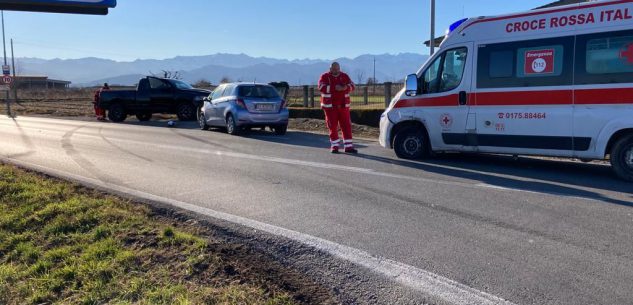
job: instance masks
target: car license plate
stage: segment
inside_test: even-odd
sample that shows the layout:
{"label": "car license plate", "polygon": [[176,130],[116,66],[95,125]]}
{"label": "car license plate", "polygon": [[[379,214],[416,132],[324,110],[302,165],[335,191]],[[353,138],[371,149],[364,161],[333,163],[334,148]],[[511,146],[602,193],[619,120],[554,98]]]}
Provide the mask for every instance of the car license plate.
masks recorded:
{"label": "car license plate", "polygon": [[274,110],[274,105],[272,104],[256,104],[255,107],[256,110],[265,111],[270,111]]}

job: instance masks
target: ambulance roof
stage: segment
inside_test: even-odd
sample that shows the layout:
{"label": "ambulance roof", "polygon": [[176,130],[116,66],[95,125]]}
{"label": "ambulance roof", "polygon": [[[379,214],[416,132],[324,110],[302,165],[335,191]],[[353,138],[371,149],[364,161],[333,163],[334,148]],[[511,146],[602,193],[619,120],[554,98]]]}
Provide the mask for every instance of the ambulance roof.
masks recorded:
{"label": "ambulance roof", "polygon": [[561,36],[567,33],[571,35],[573,31],[584,32],[597,32],[607,27],[613,30],[624,29],[630,29],[633,25],[633,0],[610,0],[606,1],[598,1],[541,9],[518,13],[496,16],[485,16],[469,19],[447,35],[441,46],[442,47],[469,41],[509,41]]}

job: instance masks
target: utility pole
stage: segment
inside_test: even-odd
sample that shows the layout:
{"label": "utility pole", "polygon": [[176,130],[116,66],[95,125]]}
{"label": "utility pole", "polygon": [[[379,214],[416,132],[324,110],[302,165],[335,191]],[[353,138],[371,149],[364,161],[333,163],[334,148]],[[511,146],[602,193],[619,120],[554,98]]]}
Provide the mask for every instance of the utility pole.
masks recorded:
{"label": "utility pole", "polygon": [[376,81],[377,83],[376,76],[376,59],[374,55],[373,62],[373,94],[375,94],[376,88]]}
{"label": "utility pole", "polygon": [[434,47],[435,39],[435,0],[430,0],[430,23],[431,21],[430,30],[430,55],[432,56],[434,53],[435,45]]}
{"label": "utility pole", "polygon": [[[4,14],[4,10],[0,11],[1,16],[2,28],[3,47],[4,53],[4,64],[6,67],[7,63],[6,42],[5,37],[5,31]],[[11,112],[10,103],[10,94],[8,89],[6,92],[6,100],[7,114],[9,117],[13,117]]]}
{"label": "utility pole", "polygon": [[7,55],[6,48],[5,31],[4,15],[4,11],[1,11],[2,17],[2,31],[3,41],[4,59],[4,65],[7,65]]}
{"label": "utility pole", "polygon": [[10,40],[11,48],[12,67],[13,81],[14,100],[17,104],[18,100],[18,96],[17,93],[18,89],[18,85],[19,85],[16,78],[16,68],[15,61],[14,48],[13,39]]}

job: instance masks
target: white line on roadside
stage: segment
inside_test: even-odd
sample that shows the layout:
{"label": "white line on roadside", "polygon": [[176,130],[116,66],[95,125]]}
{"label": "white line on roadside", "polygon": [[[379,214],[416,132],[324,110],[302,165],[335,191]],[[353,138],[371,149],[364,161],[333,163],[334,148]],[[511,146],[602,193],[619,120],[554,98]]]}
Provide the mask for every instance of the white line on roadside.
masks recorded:
{"label": "white line on roadside", "polygon": [[326,252],[334,256],[371,270],[419,292],[452,304],[463,304],[496,305],[500,304],[515,305],[503,299],[467,286],[434,273],[392,260],[374,256],[367,252],[332,242],[324,239],[238,216],[220,212],[187,203],[139,191],[62,171],[22,161],[0,157],[0,160],[61,178],[73,180],[90,187],[105,189],[141,199],[167,204],[200,214],[283,237],[311,246],[318,250]]}

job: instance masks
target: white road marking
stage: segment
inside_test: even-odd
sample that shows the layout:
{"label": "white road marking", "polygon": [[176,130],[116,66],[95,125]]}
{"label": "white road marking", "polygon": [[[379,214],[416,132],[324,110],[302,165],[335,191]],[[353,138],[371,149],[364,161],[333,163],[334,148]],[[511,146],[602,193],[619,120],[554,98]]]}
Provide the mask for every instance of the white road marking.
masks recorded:
{"label": "white road marking", "polygon": [[515,305],[510,302],[493,295],[467,286],[434,273],[392,260],[378,257],[364,251],[332,242],[324,239],[238,216],[220,212],[198,206],[192,204],[139,191],[62,171],[26,162],[0,157],[3,161],[65,179],[73,180],[90,187],[105,189],[136,198],[167,204],[203,215],[226,221],[286,238],[308,245],[318,250],[323,251],[331,255],[369,269],[379,274],[387,277],[398,283],[425,294],[452,304],[505,305]]}

